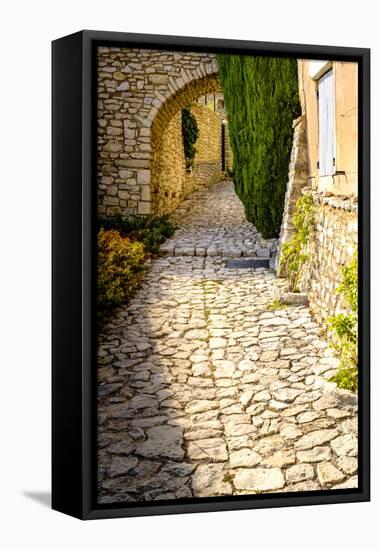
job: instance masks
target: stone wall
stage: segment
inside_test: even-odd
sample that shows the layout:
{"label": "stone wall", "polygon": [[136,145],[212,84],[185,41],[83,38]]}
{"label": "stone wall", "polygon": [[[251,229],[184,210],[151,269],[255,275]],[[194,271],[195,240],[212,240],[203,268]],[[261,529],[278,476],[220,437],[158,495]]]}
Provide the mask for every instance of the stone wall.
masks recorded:
{"label": "stone wall", "polygon": [[135,213],[146,214],[158,207],[153,202],[151,188],[156,189],[155,175],[151,170],[153,160],[161,147],[160,141],[169,123],[176,114],[199,96],[219,90],[218,68],[215,54],[196,52],[178,52],[149,49],[98,47],[98,211],[100,216],[108,216],[118,212],[125,216]]}
{"label": "stone wall", "polygon": [[191,110],[195,117],[199,128],[199,137],[195,144],[196,152],[194,167],[191,173],[186,173],[186,195],[191,192],[203,187],[208,187],[220,181],[223,176],[221,169],[221,118],[220,114],[203,105],[195,105]]}
{"label": "stone wall", "polygon": [[294,121],[293,126],[294,130],[288,179],[284,207],[279,243],[278,252],[276,258],[276,266],[278,276],[285,276],[285,270],[283,265],[281,265],[281,244],[287,242],[293,234],[295,230],[292,221],[294,211],[297,200],[301,196],[303,188],[307,186],[308,182],[308,164],[307,153],[306,130],[305,117],[302,116]]}
{"label": "stone wall", "polygon": [[153,196],[154,211],[158,214],[171,213],[177,208],[184,198],[194,191],[204,187],[209,187],[222,179],[223,175],[221,171],[221,116],[204,105],[197,105],[190,108],[197,121],[199,132],[199,137],[195,144],[196,154],[193,168],[189,174],[186,169],[181,127],[181,110],[170,121],[157,144],[152,167],[154,186],[152,190]]}
{"label": "stone wall", "polygon": [[306,119],[304,115],[294,121],[294,133],[282,224],[276,264],[277,276],[286,277],[285,266],[280,263],[282,244],[288,241],[294,233],[295,229],[292,222],[297,199],[304,193],[312,193],[315,205],[315,223],[314,230],[311,234],[309,245],[305,251],[309,256],[309,260],[303,270],[303,277],[300,283],[300,289],[308,294],[310,307],[317,321],[325,326],[325,322],[329,316],[334,315],[342,310],[342,296],[335,291],[342,279],[342,267],[350,263],[358,243],[358,210],[357,197],[350,197],[334,195],[329,191],[312,190],[312,180],[309,174],[309,166],[306,125]]}
{"label": "stone wall", "polygon": [[358,241],[358,225],[357,220],[358,206],[356,202],[336,196],[327,196],[315,193],[314,200],[316,205],[315,222],[315,230],[310,243],[310,261],[305,270],[302,286],[307,290],[311,309],[318,322],[324,323],[328,317],[342,311],[342,296],[335,291],[342,279],[342,267],[349,264],[357,247]]}
{"label": "stone wall", "polygon": [[185,163],[181,124],[181,110],[170,121],[157,144],[155,155],[152,165],[152,171],[155,175],[154,179],[153,198],[154,210],[155,214],[171,213],[178,207],[184,194],[185,172]]}
{"label": "stone wall", "polygon": [[342,279],[342,266],[349,264],[357,247],[358,239],[357,221],[358,217],[358,210],[357,197],[349,198],[345,196],[334,195],[328,191],[320,192],[312,190],[308,167],[307,141],[305,115],[294,121],[294,135],[284,209],[283,219],[280,236],[280,240],[276,262],[277,276],[285,277],[285,266],[280,265],[282,243],[288,242],[295,230],[292,221],[297,199],[305,192],[312,193],[315,205],[315,217],[314,230],[311,234],[309,245],[306,251],[310,258],[303,270],[304,274],[300,284],[300,289],[308,294],[310,307],[317,321],[324,325],[327,318],[341,311],[342,307],[342,297],[335,291]]}

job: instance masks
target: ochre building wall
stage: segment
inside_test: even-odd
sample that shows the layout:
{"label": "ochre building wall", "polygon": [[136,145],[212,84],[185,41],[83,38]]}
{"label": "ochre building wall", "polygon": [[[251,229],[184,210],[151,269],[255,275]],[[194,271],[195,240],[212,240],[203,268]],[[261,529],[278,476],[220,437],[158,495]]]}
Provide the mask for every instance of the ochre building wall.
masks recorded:
{"label": "ochre building wall", "polygon": [[309,244],[306,251],[309,255],[300,289],[308,293],[310,306],[317,320],[325,325],[327,318],[343,310],[342,297],[336,290],[342,279],[342,268],[350,263],[357,248],[358,238],[357,158],[358,152],[357,119],[357,65],[349,62],[330,62],[324,67],[333,69],[334,75],[335,110],[336,175],[319,177],[317,164],[318,158],[318,125],[317,80],[310,77],[312,61],[298,60],[299,91],[302,108],[302,115],[294,124],[294,136],[291,159],[277,261],[277,272],[280,277],[285,275],[280,255],[283,243],[288,242],[294,231],[293,216],[297,199],[304,193],[312,193],[315,207],[314,229],[311,233]]}
{"label": "ochre building wall", "polygon": [[328,66],[333,72],[334,77],[335,103],[335,175],[320,177],[317,163],[319,159],[318,118],[317,79],[311,77],[312,60],[299,60],[298,64],[299,70],[299,84],[302,112],[306,118],[309,165],[309,178],[313,189],[330,192],[336,195],[343,195],[352,196],[357,195],[358,161],[358,67],[356,63],[331,61]]}

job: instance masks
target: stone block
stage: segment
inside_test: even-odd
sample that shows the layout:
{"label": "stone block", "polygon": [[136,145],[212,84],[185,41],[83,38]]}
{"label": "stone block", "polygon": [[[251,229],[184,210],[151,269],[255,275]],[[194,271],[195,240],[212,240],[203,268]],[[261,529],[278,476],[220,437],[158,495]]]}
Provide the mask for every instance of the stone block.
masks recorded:
{"label": "stone block", "polygon": [[110,196],[116,196],[117,194],[118,189],[117,186],[113,185],[111,185],[107,187],[106,194]]}
{"label": "stone block", "polygon": [[150,170],[138,170],[137,177],[137,183],[143,185],[145,185],[150,184],[151,178]]}
{"label": "stone block", "polygon": [[150,74],[149,76],[149,80],[152,84],[157,85],[162,85],[167,83],[168,79],[168,74],[162,73],[156,73],[154,74]]}
{"label": "stone block", "polygon": [[129,127],[128,126],[128,125],[124,123],[124,135],[125,139],[129,140],[133,140],[136,136],[136,130]]}
{"label": "stone block", "polygon": [[117,71],[113,73],[113,78],[118,81],[123,81],[127,78],[125,73],[118,71]]}
{"label": "stone block", "polygon": [[120,142],[108,141],[104,147],[104,151],[113,153],[117,153],[122,151],[123,149],[123,147],[121,143]]}
{"label": "stone block", "polygon": [[118,164],[127,168],[149,168],[151,162],[147,159],[127,159],[129,160],[118,161]]}
{"label": "stone block", "polygon": [[116,87],[117,91],[128,91],[130,87],[130,85],[128,81],[124,81],[118,86]]}
{"label": "stone block", "polygon": [[119,173],[119,177],[123,179],[127,179],[133,176],[134,172],[129,170],[120,170]]}
{"label": "stone block", "polygon": [[141,200],[144,201],[149,201],[151,200],[151,196],[150,187],[149,185],[142,185],[141,188]]}
{"label": "stone block", "polygon": [[115,136],[119,136],[123,133],[121,128],[114,127],[112,126],[108,126],[106,130],[107,134],[110,135]]}
{"label": "stone block", "polygon": [[144,215],[147,215],[151,213],[151,203],[149,202],[139,202],[138,205],[138,210],[137,208],[138,214]]}

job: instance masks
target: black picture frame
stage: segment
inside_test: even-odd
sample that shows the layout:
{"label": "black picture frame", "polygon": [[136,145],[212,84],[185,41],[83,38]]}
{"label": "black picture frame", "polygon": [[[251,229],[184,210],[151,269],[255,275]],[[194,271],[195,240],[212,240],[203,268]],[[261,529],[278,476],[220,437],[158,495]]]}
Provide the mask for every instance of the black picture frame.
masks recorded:
{"label": "black picture frame", "polygon": [[[52,361],[52,506],[55,510],[83,519],[114,518],[118,517],[291,506],[368,501],[370,497],[370,117],[370,50],[359,48],[152,35],[84,30],[52,42],[52,68],[53,120],[52,129],[53,231]],[[257,54],[303,58],[354,61],[358,62],[359,86],[359,344],[360,370],[358,403],[359,407],[359,489],[353,489],[190,499],[172,502],[157,502],[126,505],[96,505],[96,448],[95,285],[96,165],[96,62],[95,49],[100,45],[218,52],[216,53]]]}

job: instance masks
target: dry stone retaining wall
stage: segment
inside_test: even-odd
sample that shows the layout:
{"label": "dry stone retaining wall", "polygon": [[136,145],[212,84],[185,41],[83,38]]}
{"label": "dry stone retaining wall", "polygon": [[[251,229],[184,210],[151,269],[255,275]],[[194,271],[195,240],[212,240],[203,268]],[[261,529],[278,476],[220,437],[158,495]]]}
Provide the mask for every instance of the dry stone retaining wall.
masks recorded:
{"label": "dry stone retaining wall", "polygon": [[342,267],[349,264],[357,247],[358,241],[358,230],[357,217],[358,205],[354,202],[338,197],[326,197],[316,194],[314,198],[317,207],[315,217],[315,229],[310,246],[311,250],[311,258],[309,265],[305,271],[306,277],[303,283],[308,292],[310,307],[316,318],[319,322],[324,322],[331,315],[338,313],[343,310],[342,299],[341,295],[335,292],[342,279]]}
{"label": "dry stone retaining wall", "polygon": [[98,52],[98,211],[100,216],[107,216],[117,213],[128,215],[134,213],[147,214],[155,210],[154,197],[158,195],[157,173],[152,172],[152,164],[161,146],[160,142],[165,131],[172,118],[183,108],[202,95],[219,90],[218,68],[215,54],[196,52],[177,52],[147,49],[129,48],[99,47]]}
{"label": "dry stone retaining wall", "polygon": [[287,185],[282,223],[279,242],[280,241],[276,262],[278,276],[285,276],[285,270],[283,264],[280,263],[281,255],[281,244],[287,242],[295,232],[295,228],[292,222],[294,212],[297,200],[301,196],[303,188],[308,184],[308,165],[307,154],[305,117],[301,116],[293,122],[294,129],[293,140],[289,170],[289,175]]}
{"label": "dry stone retaining wall", "polygon": [[295,231],[292,221],[297,199],[305,192],[312,192],[316,206],[315,213],[315,227],[311,235],[307,252],[310,258],[304,270],[304,275],[301,284],[301,289],[308,293],[310,307],[318,322],[324,323],[329,316],[334,315],[342,310],[342,296],[335,291],[342,279],[342,266],[349,264],[357,247],[358,239],[357,221],[358,217],[358,207],[356,199],[350,199],[344,196],[333,195],[329,192],[323,193],[311,191],[308,167],[308,158],[305,115],[294,121],[294,136],[281,232],[279,250],[276,260],[278,276],[285,276],[285,269],[280,264],[280,255],[281,245],[289,240]]}

